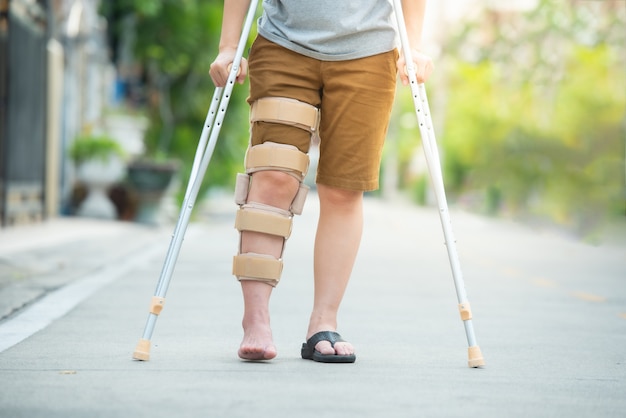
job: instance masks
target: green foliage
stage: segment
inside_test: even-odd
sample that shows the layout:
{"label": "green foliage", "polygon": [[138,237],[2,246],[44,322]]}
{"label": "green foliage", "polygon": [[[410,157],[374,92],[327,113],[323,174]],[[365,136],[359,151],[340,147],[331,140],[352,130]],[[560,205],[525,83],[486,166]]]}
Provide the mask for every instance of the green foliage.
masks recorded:
{"label": "green foliage", "polygon": [[[622,47],[623,31],[616,31],[616,26],[623,28],[626,18],[622,9],[611,10],[608,5],[592,2],[564,5],[548,0],[541,0],[536,9],[516,19],[491,18],[468,23],[448,45],[443,66],[446,97],[445,114],[440,137],[446,187],[452,199],[488,213],[550,218],[584,235],[591,234],[603,221],[625,216],[624,166],[626,130],[626,74]],[[490,26],[487,22],[494,20],[499,24]],[[490,39],[485,45],[477,40]]]}
{"label": "green foliage", "polygon": [[552,89],[553,100],[532,85],[512,86],[496,76],[492,64],[487,62],[476,64],[459,63],[450,87],[456,94],[450,96],[444,139],[446,176],[450,190],[458,194],[481,190],[493,198],[495,190],[499,202],[486,201],[484,209],[503,209],[510,213],[527,212],[548,216],[564,224],[585,227],[596,221],[623,214],[624,138],[624,116],[626,112],[626,78],[612,62],[610,50],[604,44],[596,47],[575,47],[565,62],[565,76]]}
{"label": "green foliage", "polygon": [[[214,0],[119,0],[117,12],[109,10],[109,14],[120,14],[133,18],[135,30],[134,56],[145,70],[147,87],[147,113],[150,123],[145,136],[146,156],[157,159],[176,159],[182,162],[181,173],[185,187],[213,93],[215,89],[209,75],[210,64],[217,55],[223,7],[223,2]],[[248,124],[247,85],[236,84],[215,150],[200,193],[200,198],[208,188],[216,186],[233,186],[235,174],[240,168],[248,141]]]}
{"label": "green foliage", "polygon": [[125,154],[122,148],[116,140],[106,136],[94,136],[86,135],[76,138],[70,146],[68,151],[71,159],[78,165],[89,160],[99,160],[105,162],[115,155],[123,158]]}

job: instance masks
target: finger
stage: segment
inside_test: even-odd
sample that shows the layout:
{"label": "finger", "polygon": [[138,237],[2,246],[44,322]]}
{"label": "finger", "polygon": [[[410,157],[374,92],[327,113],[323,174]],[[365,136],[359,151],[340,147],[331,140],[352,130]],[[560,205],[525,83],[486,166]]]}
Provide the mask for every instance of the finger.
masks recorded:
{"label": "finger", "polygon": [[223,67],[217,63],[213,63],[210,68],[209,73],[213,82],[216,86],[217,87],[223,87],[225,84],[227,80],[227,72],[225,78],[224,74]]}
{"label": "finger", "polygon": [[243,84],[245,81],[247,74],[248,69],[247,60],[244,58],[242,58],[239,70],[238,72],[237,81],[239,84]]}
{"label": "finger", "polygon": [[223,81],[222,77],[218,74],[219,75],[210,74],[212,80],[216,87],[223,87],[225,83]]}
{"label": "finger", "polygon": [[404,70],[401,74],[400,77],[402,82],[405,86],[409,84],[410,82],[410,71],[409,66],[405,65],[403,66]]}
{"label": "finger", "polygon": [[422,83],[426,82],[430,76],[432,72],[433,68],[431,64],[431,63],[428,62],[418,67],[418,71],[416,71],[416,76],[419,82]]}
{"label": "finger", "polygon": [[416,66],[415,75],[418,83],[423,83],[424,81],[424,76],[423,67],[420,67]]}

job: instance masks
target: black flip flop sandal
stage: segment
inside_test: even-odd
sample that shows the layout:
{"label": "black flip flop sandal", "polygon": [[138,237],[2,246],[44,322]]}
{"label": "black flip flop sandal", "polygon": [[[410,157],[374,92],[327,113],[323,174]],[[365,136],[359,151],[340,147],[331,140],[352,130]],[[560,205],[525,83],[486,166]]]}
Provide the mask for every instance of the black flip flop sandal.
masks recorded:
{"label": "black flip flop sandal", "polygon": [[345,342],[339,333],[331,331],[323,331],[315,334],[308,339],[307,342],[302,344],[301,353],[302,358],[324,363],[354,363],[356,359],[355,354],[347,355],[342,355],[332,354],[326,355],[321,353],[315,349],[316,344],[321,341],[329,341],[333,348],[336,342]]}

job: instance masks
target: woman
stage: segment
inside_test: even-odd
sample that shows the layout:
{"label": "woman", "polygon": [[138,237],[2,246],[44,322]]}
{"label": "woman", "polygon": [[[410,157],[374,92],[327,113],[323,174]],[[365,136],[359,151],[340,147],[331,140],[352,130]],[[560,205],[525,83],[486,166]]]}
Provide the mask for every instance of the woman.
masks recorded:
{"label": "woman", "polygon": [[[299,212],[302,201],[302,180],[307,170],[306,159],[312,137],[319,136],[320,154],[316,179],[320,210],[314,250],[314,303],[301,354],[303,358],[323,362],[355,362],[354,347],[337,333],[337,314],[349,280],[360,243],[363,225],[362,206],[363,192],[377,189],[381,156],[394,98],[398,69],[405,69],[405,64],[397,49],[397,36],[393,23],[393,8],[389,0],[359,0],[338,2],[334,0],[264,0],[262,16],[258,19],[258,34],[251,48],[248,62],[243,58],[237,80],[241,84],[250,73],[251,138],[246,159],[246,173],[235,191],[240,208],[237,218],[237,227],[241,232],[239,252],[234,260],[233,271],[241,283],[244,301],[243,329],[244,335],[238,354],[244,360],[269,360],[277,355],[270,327],[269,302],[272,291],[280,279],[284,246],[291,227],[291,217]],[[225,86],[235,54],[243,22],[250,3],[245,0],[226,0],[218,55],[210,68],[210,74],[216,86]],[[433,69],[431,59],[419,51],[426,0],[402,0],[405,21],[418,81],[425,82]],[[409,84],[405,70],[398,72],[404,85]]]}

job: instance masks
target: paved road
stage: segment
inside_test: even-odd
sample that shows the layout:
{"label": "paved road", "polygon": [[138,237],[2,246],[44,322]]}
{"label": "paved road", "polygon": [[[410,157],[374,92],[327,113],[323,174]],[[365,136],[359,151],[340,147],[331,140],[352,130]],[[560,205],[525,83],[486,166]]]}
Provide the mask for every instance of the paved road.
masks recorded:
{"label": "paved road", "polygon": [[340,316],[340,332],[357,346],[357,362],[352,365],[326,365],[300,360],[299,351],[307,325],[312,290],[311,251],[318,203],[311,196],[288,244],[284,276],[272,299],[273,327],[280,357],[269,363],[244,363],[235,357],[240,338],[241,299],[238,286],[230,274],[230,260],[238,240],[233,226],[233,207],[215,203],[203,212],[209,214],[190,225],[162,313],[155,328],[150,362],[131,361],[131,355],[144,328],[149,301],[154,291],[172,228],[147,228],[136,225],[68,219],[35,228],[22,228],[0,234],[0,298],[5,318],[0,324],[0,417],[346,417],[626,417],[626,246],[592,246],[506,221],[489,220],[453,210],[452,215],[468,295],[473,307],[476,335],[488,365],[481,369],[468,369],[465,336],[456,306],[456,298],[436,209],[392,205],[368,199],[363,244]]}

